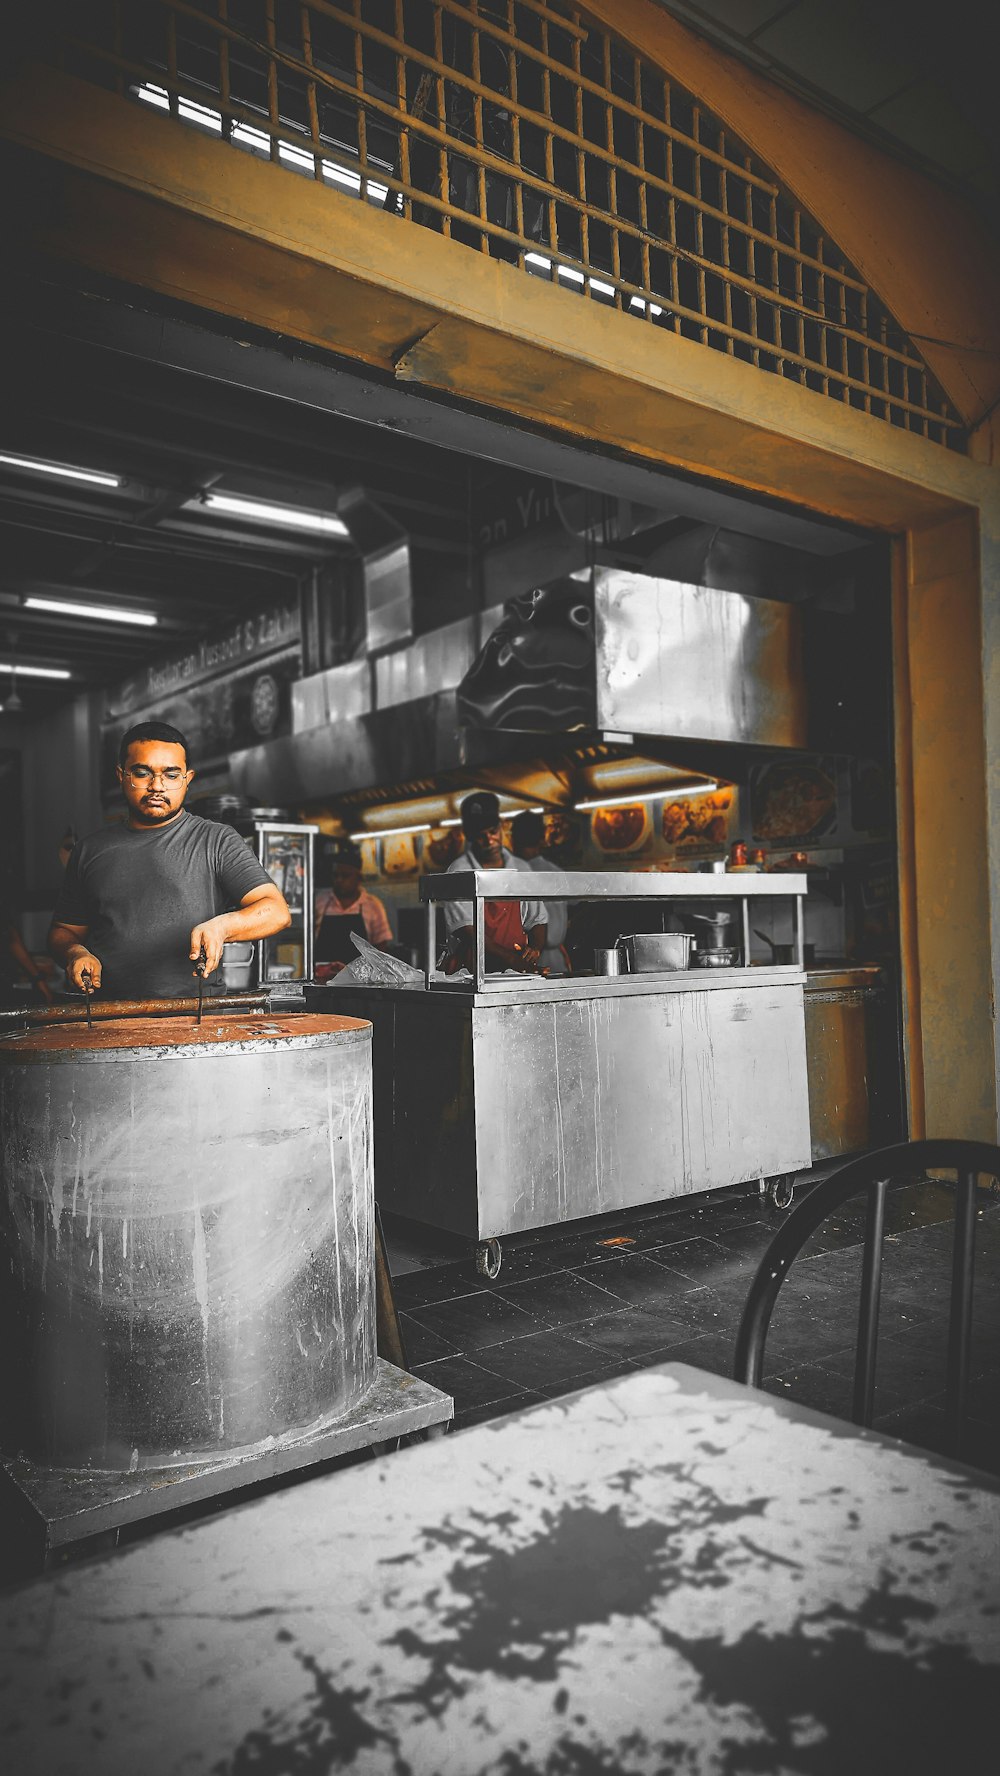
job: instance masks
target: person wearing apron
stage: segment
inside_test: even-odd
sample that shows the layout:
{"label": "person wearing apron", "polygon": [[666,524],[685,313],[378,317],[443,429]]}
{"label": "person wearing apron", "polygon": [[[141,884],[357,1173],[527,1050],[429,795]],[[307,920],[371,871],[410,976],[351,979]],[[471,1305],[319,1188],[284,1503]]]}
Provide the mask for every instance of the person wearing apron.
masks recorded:
{"label": "person wearing apron", "polygon": [[343,844],[336,851],[333,862],[332,885],[317,892],[315,904],[315,975],[318,980],[325,980],[341,970],[357,955],[350,941],[350,933],[355,930],[377,949],[393,943],[393,932],[383,902],[361,887],[362,858],[360,850],[354,844]]}
{"label": "person wearing apron", "polygon": [[[512,969],[522,972],[536,972],[546,939],[548,912],[541,900],[527,897],[520,901],[485,901],[484,908],[486,963],[490,973]],[[518,869],[531,876],[530,868],[502,846],[499,799],[490,792],[478,792],[465,798],[460,807],[466,849],[449,867],[449,872],[488,869]],[[472,963],[474,936],[472,903],[449,902],[445,904],[445,919],[448,936],[446,972]]]}

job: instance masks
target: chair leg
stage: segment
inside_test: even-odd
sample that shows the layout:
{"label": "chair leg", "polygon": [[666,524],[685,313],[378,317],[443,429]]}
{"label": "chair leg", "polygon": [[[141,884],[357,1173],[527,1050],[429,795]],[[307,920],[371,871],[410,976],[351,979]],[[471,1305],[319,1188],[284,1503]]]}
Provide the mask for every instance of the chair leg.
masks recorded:
{"label": "chair leg", "polygon": [[977,1173],[963,1172],[958,1177],[957,1186],[950,1318],[948,1348],[946,1404],[946,1452],[956,1456],[961,1453],[969,1382],[976,1208],[975,1204]]}
{"label": "chair leg", "polygon": [[878,1179],[869,1188],[860,1295],[858,1331],[852,1411],[853,1422],[866,1426],[871,1426],[873,1414],[885,1214],[888,1179]]}

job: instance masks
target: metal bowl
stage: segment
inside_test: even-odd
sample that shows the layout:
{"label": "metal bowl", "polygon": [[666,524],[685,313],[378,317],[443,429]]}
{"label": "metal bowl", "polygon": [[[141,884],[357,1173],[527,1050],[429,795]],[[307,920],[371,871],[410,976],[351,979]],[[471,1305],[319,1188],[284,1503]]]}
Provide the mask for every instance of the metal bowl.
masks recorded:
{"label": "metal bowl", "polygon": [[738,952],[735,947],[721,948],[701,949],[696,952],[694,962],[697,967],[707,968],[731,967],[735,965]]}

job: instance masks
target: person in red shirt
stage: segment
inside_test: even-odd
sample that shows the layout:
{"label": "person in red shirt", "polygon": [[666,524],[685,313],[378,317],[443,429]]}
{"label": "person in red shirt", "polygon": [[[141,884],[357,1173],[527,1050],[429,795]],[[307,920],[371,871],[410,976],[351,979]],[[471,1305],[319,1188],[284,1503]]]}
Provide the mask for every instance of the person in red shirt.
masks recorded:
{"label": "person in red shirt", "polygon": [[[534,896],[528,897],[526,882],[526,897],[519,901],[497,900],[484,902],[485,945],[487,966],[492,972],[510,970],[537,972],[540,954],[546,940],[548,914],[545,905]],[[531,876],[530,867],[503,847],[498,797],[489,792],[478,792],[463,799],[460,808],[467,849],[449,866],[449,872],[487,869],[519,870]],[[472,964],[474,943],[471,902],[446,902],[445,907],[449,957],[452,967]]]}

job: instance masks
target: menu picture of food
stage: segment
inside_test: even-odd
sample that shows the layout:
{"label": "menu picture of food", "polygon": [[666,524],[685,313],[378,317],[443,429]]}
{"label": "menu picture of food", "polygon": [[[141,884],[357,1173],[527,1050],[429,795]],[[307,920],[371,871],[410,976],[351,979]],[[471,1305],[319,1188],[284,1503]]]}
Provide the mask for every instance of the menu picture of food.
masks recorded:
{"label": "menu picture of food", "polygon": [[430,873],[444,873],[465,848],[465,838],[460,826],[434,828],[425,837],[421,858],[423,870]]}
{"label": "menu picture of food", "polygon": [[595,845],[604,853],[634,853],[644,845],[651,835],[652,827],[648,804],[636,803],[627,805],[595,810],[592,816],[592,832]]}
{"label": "menu picture of food", "polygon": [[728,845],[730,820],[734,804],[734,792],[731,786],[693,796],[672,798],[663,804],[661,816],[662,836],[667,843],[685,851],[714,851],[723,849]]}
{"label": "menu picture of food", "polygon": [[378,840],[373,837],[365,837],[360,842],[362,877],[373,877],[379,874]]}
{"label": "menu picture of food", "polygon": [[414,834],[398,834],[382,839],[382,869],[385,876],[409,875],[417,870],[418,864]]}
{"label": "menu picture of food", "polygon": [[837,775],[835,759],[823,758],[813,762],[804,760],[772,763],[752,771],[750,780],[753,837],[779,845],[813,841],[833,829],[837,820]]}

